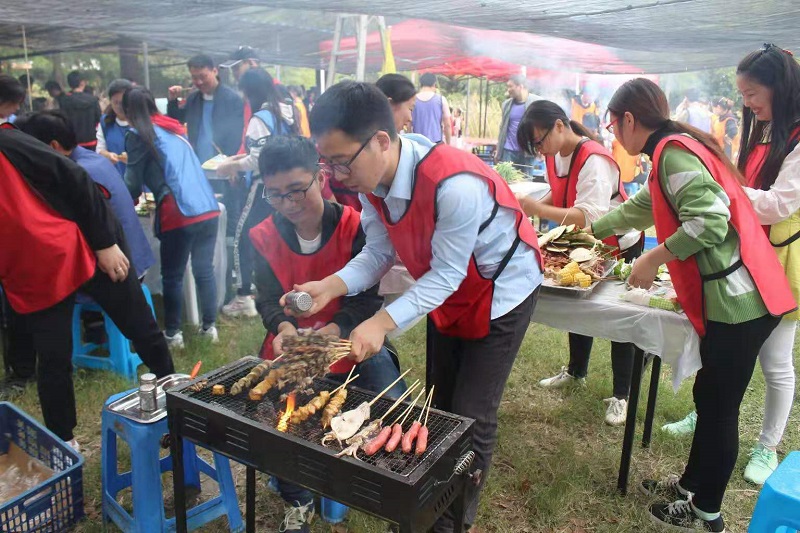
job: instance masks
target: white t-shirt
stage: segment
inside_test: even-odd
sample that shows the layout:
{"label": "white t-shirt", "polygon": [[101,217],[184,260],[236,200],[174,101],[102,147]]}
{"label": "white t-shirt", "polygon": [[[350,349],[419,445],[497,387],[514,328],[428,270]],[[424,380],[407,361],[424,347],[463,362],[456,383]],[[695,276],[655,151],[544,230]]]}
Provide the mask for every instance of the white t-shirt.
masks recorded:
{"label": "white t-shirt", "polygon": [[321,242],[321,232],[314,239],[310,240],[306,240],[302,238],[299,234],[296,234],[298,239],[299,244],[302,254],[311,254],[315,252],[320,248]]}
{"label": "white t-shirt", "polygon": [[[584,227],[588,226],[608,213],[623,203],[622,196],[616,193],[619,185],[619,172],[616,166],[605,157],[595,154],[588,157],[578,175],[574,207],[581,210],[585,216]],[[554,156],[556,175],[565,177],[569,172],[573,154],[563,156],[559,153]],[[625,250],[638,242],[640,235],[639,231],[631,230],[619,238],[621,250]]]}
{"label": "white t-shirt", "polygon": [[800,142],[786,157],[781,165],[779,173],[771,188],[767,191],[745,187],[744,190],[751,202],[760,222],[765,225],[772,225],[788,218],[800,209]]}

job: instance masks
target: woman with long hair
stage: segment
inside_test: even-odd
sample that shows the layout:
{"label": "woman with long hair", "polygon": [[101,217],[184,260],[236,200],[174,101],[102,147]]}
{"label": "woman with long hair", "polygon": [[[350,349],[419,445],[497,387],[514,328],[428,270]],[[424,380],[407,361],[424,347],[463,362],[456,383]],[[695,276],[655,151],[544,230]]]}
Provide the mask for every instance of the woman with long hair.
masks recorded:
{"label": "woman with long hair", "polygon": [[413,83],[406,77],[400,74],[387,74],[376,80],[376,85],[388,98],[393,112],[394,120],[398,133],[402,133],[411,129],[412,114],[416,101],[417,90]]}
{"label": "woman with long hair", "polygon": [[181,324],[181,313],[183,278],[187,263],[191,254],[193,275],[198,289],[202,313],[202,326],[198,333],[215,343],[219,341],[216,326],[217,295],[213,266],[213,259],[218,225],[219,207],[199,161],[185,135],[185,128],[177,121],[160,113],[151,94],[147,89],[136,87],[124,92],[122,106],[131,128],[126,137],[126,151],[129,155],[125,177],[126,185],[134,198],[138,198],[145,184],[155,196],[157,205],[155,221],[155,232],[160,241],[160,248],[165,314],[165,335],[170,347],[180,349],[184,346]]}
{"label": "woman with long hair", "polygon": [[122,99],[125,92],[133,87],[133,83],[126,79],[116,79],[109,84],[107,92],[110,103],[101,118],[97,128],[97,144],[96,151],[108,159],[115,165],[121,176],[124,176],[127,159],[127,154],[125,150],[125,136],[129,128],[128,122],[122,104]]}
{"label": "woman with long hair", "polygon": [[[540,154],[544,156],[551,191],[539,201],[526,196],[518,196],[520,203],[527,216],[534,216],[559,224],[575,224],[581,227],[587,226],[619,205],[627,198],[621,182],[619,168],[612,156],[583,125],[568,119],[563,109],[552,101],[539,100],[530,104],[521,120],[517,134],[518,145],[530,156]],[[605,418],[607,424],[617,426],[625,423],[635,348],[633,344],[612,342],[613,395],[605,401],[608,406]],[[555,389],[585,382],[593,341],[591,337],[569,333],[569,364],[554,376],[539,381],[541,387]],[[618,250],[619,257],[631,261],[640,255],[643,247],[643,235],[636,231],[625,231],[608,239],[608,243]]]}
{"label": "woman with long hair", "polygon": [[740,405],[752,375],[759,350],[785,314],[797,308],[782,267],[759,225],[758,219],[739,182],[739,174],[712,136],[683,123],[672,121],[666,96],[656,84],[642,77],[624,83],[609,102],[610,130],[630,154],[648,153],[653,163],[647,186],[615,210],[592,224],[591,230],[599,239],[613,234],[617,227],[644,229],[654,224],[659,245],[636,260],[627,283],[632,286],[649,290],[660,266],[667,263],[679,302],[701,339],[700,352],[702,367],[697,374],[693,390],[697,422],[689,457],[683,476],[660,481],[645,480],[639,488],[648,495],[660,495],[669,501],[650,505],[649,513],[654,522],[684,531],[722,532],[726,529],[719,509],[738,454],[738,418]]}
{"label": "woman with long hair", "polygon": [[263,190],[263,183],[258,174],[258,163],[260,152],[268,137],[275,135],[298,135],[298,129],[294,107],[281,97],[270,74],[263,69],[250,69],[241,76],[239,86],[254,112],[249,121],[245,136],[245,153],[228,158],[219,165],[216,172],[220,176],[227,176],[235,183],[243,177],[244,184],[249,190],[235,230],[234,241],[234,270],[236,274],[237,295],[221,308],[224,315],[232,317],[254,317],[258,315],[252,290],[254,251],[249,239],[249,230],[269,216],[273,211],[267,202],[261,201]]}
{"label": "woman with long hair", "polygon": [[[800,300],[800,232],[800,147],[800,66],[789,52],[769,44],[745,57],[737,67],[737,84],[744,100],[742,113],[744,133],[736,149],[740,151],[738,166],[746,181],[745,190],[784,268],[796,300]],[[758,358],[765,378],[766,392],[761,433],[744,472],[745,480],[758,485],[762,485],[778,465],[777,447],[781,442],[794,400],[795,376],[793,365],[793,351],[797,320],[800,316],[796,312],[784,317],[761,348]],[[663,427],[673,434],[692,433],[696,420],[696,413],[690,413],[685,419]]]}

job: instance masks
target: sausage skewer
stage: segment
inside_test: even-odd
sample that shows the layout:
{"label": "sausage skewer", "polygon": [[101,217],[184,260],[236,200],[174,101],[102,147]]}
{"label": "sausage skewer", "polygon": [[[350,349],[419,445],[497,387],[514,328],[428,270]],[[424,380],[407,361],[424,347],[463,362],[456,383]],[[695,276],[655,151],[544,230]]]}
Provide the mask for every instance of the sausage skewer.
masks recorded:
{"label": "sausage skewer", "polygon": [[[390,424],[381,428],[376,436],[362,445],[362,449],[368,457],[373,455],[383,448],[387,443],[392,431],[392,425]],[[406,398],[412,394],[419,384],[419,379],[412,386],[401,395],[392,407],[377,420],[377,427],[380,428],[383,421],[396,406]]]}
{"label": "sausage skewer", "polygon": [[423,387],[412,403],[403,413],[401,413],[392,425],[391,435],[384,448],[387,453],[392,453],[399,445],[403,434],[402,427],[413,409],[416,405],[421,397],[425,392]]}
{"label": "sausage skewer", "polygon": [[237,395],[256,384],[272,366],[276,362],[284,356],[282,355],[275,359],[264,361],[253,367],[249,373],[244,377],[238,380],[230,389],[230,394],[234,396]]}
{"label": "sausage skewer", "polygon": [[421,424],[423,415],[428,404],[428,402],[432,400],[433,387],[428,395],[420,413],[419,418],[412,423],[411,427],[403,436],[401,441],[403,453],[411,453],[414,448],[414,442],[417,437],[422,424]]}
{"label": "sausage skewer", "polygon": [[430,397],[432,398],[428,405],[428,409],[425,418],[424,422],[420,428],[418,433],[415,452],[418,457],[424,454],[427,448],[428,435],[429,431],[427,425],[428,417],[429,417],[433,394],[433,390],[435,386],[432,386]]}

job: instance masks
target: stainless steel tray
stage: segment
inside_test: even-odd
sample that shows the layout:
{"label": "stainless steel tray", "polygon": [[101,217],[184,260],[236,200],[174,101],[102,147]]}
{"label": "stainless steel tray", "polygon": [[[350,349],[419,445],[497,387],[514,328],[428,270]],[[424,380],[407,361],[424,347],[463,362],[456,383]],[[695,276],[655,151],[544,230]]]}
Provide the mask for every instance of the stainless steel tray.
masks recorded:
{"label": "stainless steel tray", "polygon": [[166,396],[165,392],[171,388],[185,383],[191,380],[190,375],[176,373],[160,378],[157,382],[157,410],[150,412],[142,411],[139,407],[139,401],[138,388],[122,398],[118,399],[106,408],[111,411],[115,412],[127,418],[140,423],[153,423],[163,419],[166,415]]}

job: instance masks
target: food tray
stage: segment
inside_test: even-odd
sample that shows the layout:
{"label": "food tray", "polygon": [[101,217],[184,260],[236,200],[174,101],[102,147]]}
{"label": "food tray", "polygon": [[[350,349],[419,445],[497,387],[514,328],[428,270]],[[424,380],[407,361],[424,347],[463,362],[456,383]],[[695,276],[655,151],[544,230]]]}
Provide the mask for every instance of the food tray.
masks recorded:
{"label": "food tray", "polygon": [[[563,286],[556,284],[555,280],[546,276],[542,284],[543,290],[556,293],[564,294],[580,298],[584,298],[590,295],[593,291],[603,280],[594,281],[589,287],[584,288],[576,286]],[[607,277],[612,271],[617,262],[616,260],[608,260],[604,262],[603,277]]]}
{"label": "food tray", "polygon": [[0,402],[0,451],[6,451],[12,442],[29,455],[52,469],[54,474],[50,479],[6,502],[0,502],[0,531],[20,533],[35,532],[56,532],[67,531],[84,516],[82,477],[83,458],[61,440],[31,417],[8,402]]}

